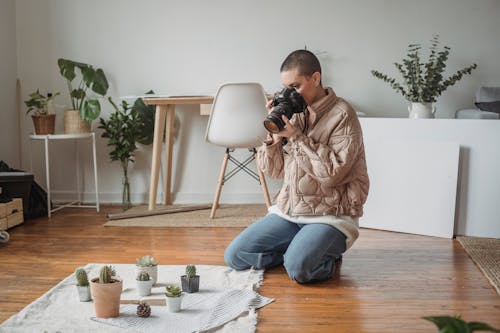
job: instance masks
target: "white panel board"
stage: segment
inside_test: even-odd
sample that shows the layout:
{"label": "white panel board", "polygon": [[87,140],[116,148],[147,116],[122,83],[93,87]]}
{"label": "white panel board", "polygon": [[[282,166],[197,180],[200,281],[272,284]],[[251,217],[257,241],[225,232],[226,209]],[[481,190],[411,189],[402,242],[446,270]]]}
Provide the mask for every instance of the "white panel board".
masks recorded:
{"label": "white panel board", "polygon": [[450,142],[397,142],[373,140],[369,140],[365,145],[370,185],[369,196],[364,208],[364,215],[360,220],[360,226],[364,227],[409,233],[450,238],[453,237],[457,182],[459,158],[459,144]]}

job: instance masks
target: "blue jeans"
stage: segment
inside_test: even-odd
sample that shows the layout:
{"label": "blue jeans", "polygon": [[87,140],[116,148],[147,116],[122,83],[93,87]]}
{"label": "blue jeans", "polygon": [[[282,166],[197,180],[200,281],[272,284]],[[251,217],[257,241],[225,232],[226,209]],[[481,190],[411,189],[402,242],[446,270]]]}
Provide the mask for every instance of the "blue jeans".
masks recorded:
{"label": "blue jeans", "polygon": [[333,226],[325,224],[299,224],[290,222],[275,214],[269,214],[251,225],[236,237],[225,250],[224,258],[228,266],[237,270],[247,269],[251,267],[258,269],[265,269],[283,264],[289,276],[297,282],[302,283],[325,280],[331,278],[335,269],[335,259],[339,258],[346,249],[345,235]]}

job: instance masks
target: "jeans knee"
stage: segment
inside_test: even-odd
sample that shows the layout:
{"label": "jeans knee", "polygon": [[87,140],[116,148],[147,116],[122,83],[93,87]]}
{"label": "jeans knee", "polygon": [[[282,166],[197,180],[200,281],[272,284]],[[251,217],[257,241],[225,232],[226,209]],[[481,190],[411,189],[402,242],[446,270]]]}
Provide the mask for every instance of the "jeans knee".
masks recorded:
{"label": "jeans knee", "polygon": [[289,260],[285,257],[283,265],[288,273],[289,277],[299,283],[305,283],[310,282],[310,276],[309,269],[304,261],[298,260],[295,257],[294,260]]}

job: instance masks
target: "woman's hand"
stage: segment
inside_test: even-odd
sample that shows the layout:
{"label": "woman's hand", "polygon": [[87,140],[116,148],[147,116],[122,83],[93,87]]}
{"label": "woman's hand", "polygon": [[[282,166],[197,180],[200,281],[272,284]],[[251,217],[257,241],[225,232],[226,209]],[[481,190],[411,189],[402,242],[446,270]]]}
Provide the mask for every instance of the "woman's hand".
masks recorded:
{"label": "woman's hand", "polygon": [[283,130],[276,134],[277,136],[281,137],[290,138],[298,134],[299,134],[300,130],[296,127],[290,123],[289,119],[284,115],[282,115],[282,119],[285,123]]}

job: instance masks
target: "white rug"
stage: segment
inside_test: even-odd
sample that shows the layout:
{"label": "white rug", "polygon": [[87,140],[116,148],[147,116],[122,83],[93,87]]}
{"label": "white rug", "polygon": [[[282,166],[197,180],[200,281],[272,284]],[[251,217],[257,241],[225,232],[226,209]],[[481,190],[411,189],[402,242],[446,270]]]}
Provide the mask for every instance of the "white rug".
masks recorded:
{"label": "white rug", "polygon": [[[95,319],[93,302],[79,302],[77,294],[74,275],[70,275],[38,299],[0,325],[0,332],[45,332],[49,333],[84,332],[192,332],[208,330],[212,332],[254,332],[257,319],[255,309],[274,301],[255,293],[262,281],[263,271],[254,270],[236,271],[224,266],[197,265],[197,270],[200,277],[200,293],[184,295],[183,306],[185,310],[175,314],[167,312],[167,308],[163,306],[152,306],[151,317],[142,319],[135,315],[136,305],[122,304],[120,308],[120,317],[113,319]],[[158,284],[149,298],[160,299],[164,298],[164,287],[168,284],[180,284],[180,275],[184,274],[185,265],[159,265]],[[135,299],[135,264],[113,264],[118,276],[124,279],[122,299]],[[90,278],[96,277],[102,264],[87,264],[86,268]]]}

